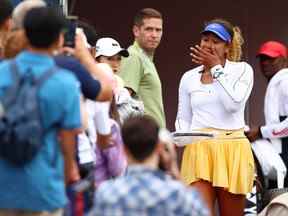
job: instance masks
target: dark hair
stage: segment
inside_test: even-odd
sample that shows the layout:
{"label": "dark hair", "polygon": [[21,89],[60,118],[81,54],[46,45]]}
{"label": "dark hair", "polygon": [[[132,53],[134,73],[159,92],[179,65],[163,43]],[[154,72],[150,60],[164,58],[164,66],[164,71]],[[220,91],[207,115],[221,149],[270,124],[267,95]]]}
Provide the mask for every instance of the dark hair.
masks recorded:
{"label": "dark hair", "polygon": [[158,11],[156,9],[150,8],[145,8],[141,10],[135,15],[134,20],[134,25],[139,26],[143,25],[143,20],[149,18],[157,18],[162,19],[162,14]]}
{"label": "dark hair", "polygon": [[11,17],[13,9],[13,6],[10,0],[0,0],[0,26],[9,18]]}
{"label": "dark hair", "polygon": [[215,18],[217,19],[214,19],[205,24],[205,26],[206,26],[212,23],[217,23],[223,26],[230,35],[232,39],[230,46],[229,52],[227,58],[231,61],[240,61],[242,56],[242,46],[244,42],[244,41],[240,28],[237,26],[235,26],[231,23],[226,20],[219,18]]}
{"label": "dark hair", "polygon": [[40,7],[38,8],[34,8],[28,11],[28,12],[24,19],[24,25],[25,33],[30,44],[35,47],[40,48],[46,48],[50,47],[53,43],[57,41],[61,32],[64,28],[66,24],[65,19],[59,12],[54,9],[45,7]]}
{"label": "dark hair", "polygon": [[149,116],[146,115],[142,116],[137,116],[128,118],[124,123],[122,127],[122,135],[124,144],[126,148],[133,157],[136,160],[141,162],[148,158],[152,154],[156,147],[158,140],[159,126],[153,118]]}
{"label": "dark hair", "polygon": [[78,27],[82,28],[87,39],[87,41],[90,45],[94,47],[98,39],[98,35],[94,26],[93,27],[90,23],[86,22],[88,21],[78,20]]}

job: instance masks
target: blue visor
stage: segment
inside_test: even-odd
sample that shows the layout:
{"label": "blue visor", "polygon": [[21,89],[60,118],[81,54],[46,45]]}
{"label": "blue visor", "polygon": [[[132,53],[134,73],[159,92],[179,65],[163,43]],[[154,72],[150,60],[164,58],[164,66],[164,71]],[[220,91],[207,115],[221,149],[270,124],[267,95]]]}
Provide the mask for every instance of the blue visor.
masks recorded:
{"label": "blue visor", "polygon": [[208,25],[207,25],[203,31],[201,33],[211,32],[215,34],[221,39],[226,42],[230,43],[231,41],[231,37],[230,35],[225,28],[225,27],[220,24],[216,23],[212,23]]}

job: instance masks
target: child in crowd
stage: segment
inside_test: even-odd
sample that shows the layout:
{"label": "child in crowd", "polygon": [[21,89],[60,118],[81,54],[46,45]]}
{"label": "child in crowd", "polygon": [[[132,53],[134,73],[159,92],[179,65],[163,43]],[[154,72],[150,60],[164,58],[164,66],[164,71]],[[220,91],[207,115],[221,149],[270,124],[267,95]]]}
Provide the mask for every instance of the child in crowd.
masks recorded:
{"label": "child in crowd", "polygon": [[109,64],[112,69],[114,73],[115,81],[116,79],[114,95],[115,101],[119,115],[120,120],[121,124],[128,116],[143,114],[144,112],[144,106],[142,101],[136,100],[130,96],[129,91],[125,88],[124,81],[117,74],[119,71],[122,57],[129,57],[129,52],[125,49],[121,48],[120,44],[112,38],[106,37],[104,38],[100,38],[96,43],[96,61],[100,63],[105,63]]}

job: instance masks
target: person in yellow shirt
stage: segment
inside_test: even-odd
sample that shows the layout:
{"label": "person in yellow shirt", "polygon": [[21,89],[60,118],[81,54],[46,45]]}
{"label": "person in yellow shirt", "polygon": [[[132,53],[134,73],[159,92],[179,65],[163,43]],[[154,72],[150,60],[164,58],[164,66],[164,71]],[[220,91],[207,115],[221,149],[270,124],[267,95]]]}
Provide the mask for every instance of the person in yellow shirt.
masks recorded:
{"label": "person in yellow shirt", "polygon": [[120,72],[119,74],[122,78],[124,80],[125,86],[129,91],[132,97],[133,96],[144,102],[144,110],[146,114],[154,118],[160,126],[161,128],[165,128],[166,124],[163,103],[161,81],[153,61],[154,54],[156,49],[159,45],[162,37],[163,22],[161,13],[155,9],[149,8],[144,8],[137,13],[134,19],[133,33],[135,41],[128,49],[130,55],[121,62]]}

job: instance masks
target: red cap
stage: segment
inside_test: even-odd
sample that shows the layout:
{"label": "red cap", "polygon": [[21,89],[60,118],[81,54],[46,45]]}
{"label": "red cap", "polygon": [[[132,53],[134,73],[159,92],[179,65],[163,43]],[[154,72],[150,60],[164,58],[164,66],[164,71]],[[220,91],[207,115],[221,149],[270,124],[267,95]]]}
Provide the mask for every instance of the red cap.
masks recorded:
{"label": "red cap", "polygon": [[257,54],[257,56],[261,55],[265,55],[272,58],[283,57],[287,57],[287,48],[282,43],[275,41],[268,41],[261,45],[261,46]]}

